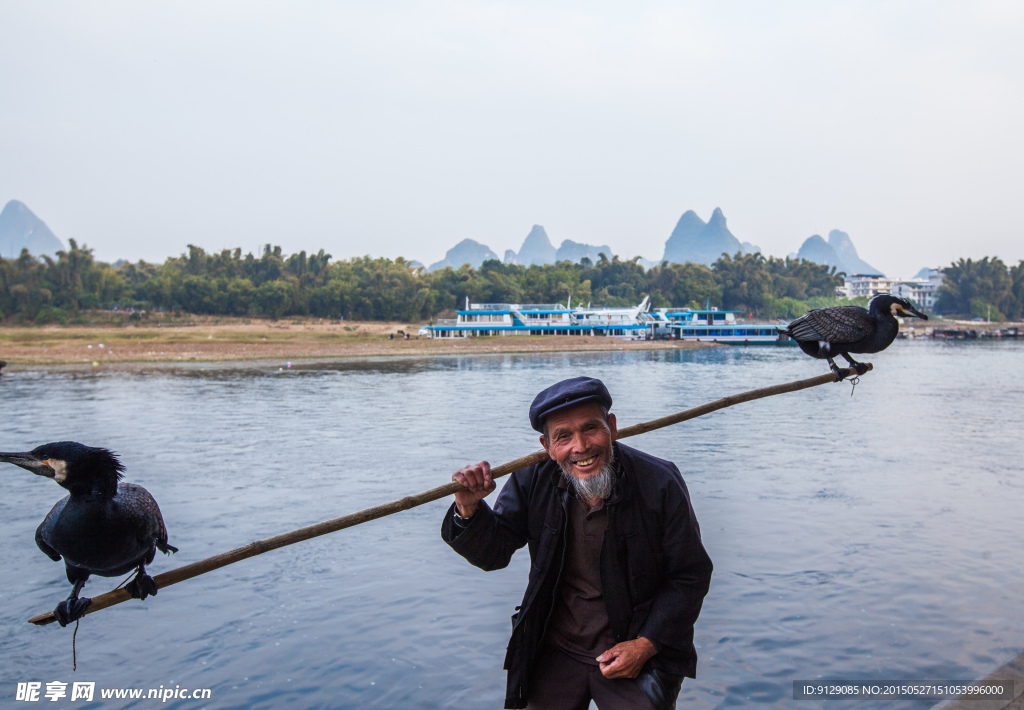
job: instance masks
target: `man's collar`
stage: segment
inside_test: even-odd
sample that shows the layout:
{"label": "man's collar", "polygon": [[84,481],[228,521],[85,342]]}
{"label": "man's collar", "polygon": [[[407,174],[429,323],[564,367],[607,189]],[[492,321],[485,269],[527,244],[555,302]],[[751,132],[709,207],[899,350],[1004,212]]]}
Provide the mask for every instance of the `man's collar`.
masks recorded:
{"label": "man's collar", "polygon": [[623,498],[625,489],[625,469],[623,465],[621,454],[617,443],[613,442],[615,477],[612,492],[607,502],[609,504],[613,504],[617,503]]}

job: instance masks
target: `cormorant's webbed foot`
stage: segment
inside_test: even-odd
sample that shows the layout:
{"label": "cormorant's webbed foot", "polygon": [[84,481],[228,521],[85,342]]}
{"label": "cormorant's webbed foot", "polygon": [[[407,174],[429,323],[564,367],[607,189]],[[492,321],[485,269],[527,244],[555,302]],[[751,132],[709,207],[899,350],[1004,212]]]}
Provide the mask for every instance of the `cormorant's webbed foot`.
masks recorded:
{"label": "cormorant's webbed foot", "polygon": [[869,369],[867,364],[857,362],[847,354],[843,352],[843,356],[847,361],[851,367],[853,367],[859,375],[864,375]]}
{"label": "cormorant's webbed foot", "polygon": [[839,368],[831,357],[828,357],[827,360],[829,364],[830,368],[836,377],[836,381],[839,382],[843,381],[845,377],[845,372],[840,368]]}
{"label": "cormorant's webbed foot", "polygon": [[80,582],[75,584],[71,594],[67,599],[59,603],[53,612],[55,618],[62,628],[85,615],[86,610],[91,602],[91,598],[81,597],[77,597],[84,583]]}
{"label": "cormorant's webbed foot", "polygon": [[132,598],[143,599],[150,595],[156,596],[158,589],[156,584],[152,577],[146,574],[143,566],[139,565],[138,572],[134,578],[124,587]]}

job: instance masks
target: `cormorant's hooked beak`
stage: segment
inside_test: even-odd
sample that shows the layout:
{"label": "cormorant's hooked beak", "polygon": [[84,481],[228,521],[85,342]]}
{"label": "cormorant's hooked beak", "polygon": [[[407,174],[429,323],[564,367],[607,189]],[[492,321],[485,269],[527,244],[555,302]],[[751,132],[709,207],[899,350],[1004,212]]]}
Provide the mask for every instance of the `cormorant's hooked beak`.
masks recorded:
{"label": "cormorant's hooked beak", "polygon": [[31,453],[0,453],[0,462],[4,462],[13,464],[35,473],[35,474],[49,478],[55,478],[55,472],[53,468],[49,466],[48,462],[35,456]]}
{"label": "cormorant's hooked beak", "polygon": [[897,306],[899,310],[902,317],[916,317],[924,320],[928,320],[927,316],[911,306],[912,307]]}

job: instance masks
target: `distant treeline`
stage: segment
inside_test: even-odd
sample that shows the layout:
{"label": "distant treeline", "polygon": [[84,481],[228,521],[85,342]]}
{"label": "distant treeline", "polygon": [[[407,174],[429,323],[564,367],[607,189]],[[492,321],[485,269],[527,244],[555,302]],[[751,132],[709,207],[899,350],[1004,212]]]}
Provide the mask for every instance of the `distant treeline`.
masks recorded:
{"label": "distant treeline", "polygon": [[1024,259],[1014,266],[1009,267],[1000,259],[986,257],[977,261],[961,259],[944,269],[945,280],[941,288],[935,310],[943,314],[954,314],[1000,321],[1008,319],[1018,321],[1024,318]]}
{"label": "distant treeline", "polygon": [[[428,321],[443,311],[461,307],[465,302],[564,303],[621,306],[635,305],[648,294],[654,306],[703,307],[706,303],[767,318],[800,316],[810,308],[836,304],[835,291],[844,279],[835,269],[807,261],[750,255],[724,255],[711,265],[664,263],[647,271],[636,262],[602,255],[598,261],[525,267],[489,261],[478,267],[447,268],[427,274],[404,260],[366,257],[337,261],[324,252],[283,255],[280,247],[267,246],[260,257],[228,249],[212,255],[191,244],[187,253],[158,265],[141,262],[114,267],[94,260],[91,250],[71,241],[69,250],[36,259],[25,251],[16,259],[0,259],[0,318],[22,322],[74,322],[91,309],[133,308],[137,311],[184,311],[192,314],[280,317],[293,315],[364,320]],[[1021,313],[1020,265],[1009,270],[997,258],[978,262],[961,262],[950,268],[960,282],[942,296],[954,308],[974,309],[979,301],[989,304],[993,317]],[[1003,280],[992,275],[1001,268]]]}

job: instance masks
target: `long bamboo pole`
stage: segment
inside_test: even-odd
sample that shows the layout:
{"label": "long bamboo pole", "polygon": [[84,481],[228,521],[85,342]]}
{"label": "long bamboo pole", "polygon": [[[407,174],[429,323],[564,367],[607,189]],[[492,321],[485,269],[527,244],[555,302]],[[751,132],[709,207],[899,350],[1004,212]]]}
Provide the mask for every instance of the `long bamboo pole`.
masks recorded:
{"label": "long bamboo pole", "polygon": [[[158,590],[248,558],[319,536],[324,535],[428,503],[453,494],[463,488],[459,483],[452,482],[404,498],[271,537],[156,575],[153,579]],[[724,408],[766,397],[797,391],[837,381],[836,374],[830,373],[817,377],[755,389],[725,397],[657,419],[629,426],[618,430],[618,439],[628,438],[705,415]],[[491,468],[492,477],[496,479],[507,475],[518,469],[546,460],[548,455],[542,450]],[[90,614],[129,600],[131,596],[123,589],[116,589],[91,599],[85,614]],[[46,625],[56,621],[52,611],[31,617],[28,622],[38,625]],[[856,372],[851,368],[844,371],[844,376],[856,376]],[[872,369],[871,363],[863,363],[868,369]]]}

